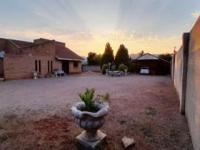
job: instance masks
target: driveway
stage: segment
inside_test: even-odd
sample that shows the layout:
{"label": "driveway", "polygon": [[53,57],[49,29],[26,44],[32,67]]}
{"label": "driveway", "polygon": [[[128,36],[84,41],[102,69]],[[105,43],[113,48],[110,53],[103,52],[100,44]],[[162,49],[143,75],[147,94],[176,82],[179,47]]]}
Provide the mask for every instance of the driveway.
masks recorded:
{"label": "driveway", "polygon": [[4,130],[8,135],[6,139],[0,143],[2,149],[56,149],[76,149],[74,137],[82,131],[75,124],[70,112],[70,108],[75,102],[79,101],[78,93],[82,92],[86,88],[95,88],[97,93],[101,94],[108,92],[111,97],[111,111],[109,115],[106,119],[106,124],[102,129],[108,136],[103,149],[114,150],[123,149],[121,145],[121,137],[126,136],[135,138],[136,144],[134,149],[143,150],[188,150],[192,150],[192,146],[186,121],[184,116],[180,115],[179,110],[179,103],[178,98],[170,78],[165,76],[146,76],[132,75],[125,77],[109,77],[98,74],[83,74],[79,75],[68,76],[61,78],[56,78],[32,80],[28,80],[8,81],[0,83],[0,129]]}

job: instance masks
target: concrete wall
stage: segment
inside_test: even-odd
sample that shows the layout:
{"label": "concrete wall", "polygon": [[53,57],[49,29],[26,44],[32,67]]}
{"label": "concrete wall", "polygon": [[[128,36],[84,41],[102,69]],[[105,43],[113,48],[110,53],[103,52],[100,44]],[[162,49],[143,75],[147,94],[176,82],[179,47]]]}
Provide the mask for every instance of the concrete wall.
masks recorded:
{"label": "concrete wall", "polygon": [[174,84],[177,90],[178,95],[181,101],[182,91],[182,84],[183,68],[183,47],[181,47],[178,52],[175,53],[175,60],[174,58],[175,62],[174,67],[175,67],[174,72]]}
{"label": "concrete wall", "polygon": [[101,70],[100,66],[93,66],[83,65],[82,67],[82,71],[85,72],[101,72]]}
{"label": "concrete wall", "polygon": [[[200,18],[199,18],[194,26],[191,31],[190,34],[189,42],[187,50],[188,53],[184,53],[184,50],[182,49],[176,54],[175,59],[174,69],[174,73],[173,77],[175,86],[179,95],[180,101],[180,106],[185,109],[184,111],[187,119],[192,139],[193,145],[195,150],[200,150]],[[186,72],[185,76],[184,74],[184,69]],[[184,87],[185,88],[185,92],[183,92]],[[183,45],[185,45],[185,42],[183,42]],[[182,54],[180,53],[183,53],[183,57],[181,56]],[[184,61],[188,59],[188,62]],[[185,77],[185,80],[182,79]]]}
{"label": "concrete wall", "polygon": [[175,66],[174,73],[174,77],[173,75],[174,80],[174,84],[176,88],[180,101],[181,103],[182,95],[182,79],[183,75],[182,77],[183,73],[183,47],[182,47],[179,49],[180,50],[176,52],[174,58],[175,56],[174,61],[175,61],[174,68]]}
{"label": "concrete wall", "polygon": [[192,136],[192,140],[194,145],[195,150],[200,150],[200,17],[191,31],[190,36],[189,54],[188,61],[187,84],[186,97],[186,104],[185,102],[186,110],[186,116],[188,120],[190,131]]}

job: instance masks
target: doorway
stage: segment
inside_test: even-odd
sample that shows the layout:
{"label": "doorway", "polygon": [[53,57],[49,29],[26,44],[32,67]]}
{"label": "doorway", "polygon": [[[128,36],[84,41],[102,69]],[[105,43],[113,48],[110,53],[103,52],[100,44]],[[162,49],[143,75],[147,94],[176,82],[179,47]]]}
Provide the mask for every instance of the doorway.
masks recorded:
{"label": "doorway", "polygon": [[62,61],[62,70],[67,74],[69,74],[69,62],[67,61]]}
{"label": "doorway", "polygon": [[0,58],[0,78],[3,78],[4,76],[4,72],[3,63],[3,59]]}

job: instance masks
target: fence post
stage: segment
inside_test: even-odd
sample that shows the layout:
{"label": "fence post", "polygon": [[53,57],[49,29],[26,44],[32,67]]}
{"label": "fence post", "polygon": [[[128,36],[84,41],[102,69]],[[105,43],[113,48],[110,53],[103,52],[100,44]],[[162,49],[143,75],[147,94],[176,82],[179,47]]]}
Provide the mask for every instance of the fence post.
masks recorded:
{"label": "fence post", "polygon": [[190,37],[190,33],[184,33],[183,36],[183,70],[182,74],[183,72],[182,79],[182,91],[181,95],[182,93],[180,104],[180,110],[181,114],[183,114],[184,116],[185,112],[185,105],[186,97],[187,83],[187,79],[188,63],[189,47]]}
{"label": "fence post", "polygon": [[174,75],[175,61],[176,54],[175,50],[173,55],[172,55],[171,68],[171,77],[174,84]]}

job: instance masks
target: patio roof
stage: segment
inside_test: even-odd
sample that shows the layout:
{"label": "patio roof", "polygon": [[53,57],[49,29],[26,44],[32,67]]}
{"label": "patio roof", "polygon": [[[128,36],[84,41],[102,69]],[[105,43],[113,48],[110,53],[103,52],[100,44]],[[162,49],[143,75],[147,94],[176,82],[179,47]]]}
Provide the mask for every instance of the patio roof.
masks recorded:
{"label": "patio roof", "polygon": [[56,46],[56,57],[58,60],[62,60],[77,61],[81,61],[84,59],[78,55],[68,48],[63,46],[57,45]]}

